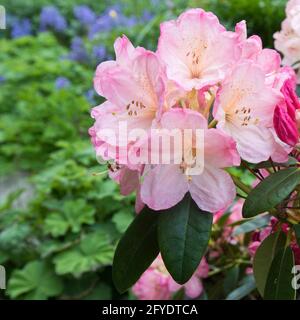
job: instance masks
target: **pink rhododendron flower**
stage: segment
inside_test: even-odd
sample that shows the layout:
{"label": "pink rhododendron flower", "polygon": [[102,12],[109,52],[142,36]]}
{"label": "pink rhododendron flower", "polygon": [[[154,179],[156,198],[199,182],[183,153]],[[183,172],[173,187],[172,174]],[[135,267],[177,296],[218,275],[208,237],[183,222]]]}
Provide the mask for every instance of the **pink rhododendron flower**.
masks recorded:
{"label": "pink rhododendron flower", "polygon": [[[234,32],[227,31],[219,22],[216,16],[201,9],[186,10],[177,20],[162,23],[157,53],[152,52],[140,47],[135,48],[125,36],[117,39],[114,45],[116,60],[101,63],[97,68],[94,80],[95,90],[107,100],[92,110],[92,116],[96,121],[89,131],[98,158],[113,162],[113,169],[109,176],[120,184],[121,193],[125,195],[135,191],[137,195],[136,208],[137,213],[146,205],[155,210],[167,209],[181,201],[188,191],[201,210],[213,212],[226,209],[235,199],[236,190],[230,175],[223,169],[233,166],[238,166],[241,158],[249,162],[256,163],[272,158],[276,162],[285,162],[292,149],[291,142],[295,142],[295,128],[299,113],[292,111],[298,108],[293,86],[288,86],[287,81],[293,82],[295,76],[289,67],[281,68],[280,55],[273,50],[263,48],[261,40],[258,36],[247,37],[246,23],[243,21],[237,24]],[[153,133],[153,129],[163,133],[163,137],[170,136],[170,131],[177,130],[181,132],[182,137],[186,137],[186,130],[193,130],[190,139],[175,147],[166,147],[151,144],[160,133]],[[171,160],[167,163],[151,161],[154,154],[159,159],[169,153]],[[202,145],[197,144],[197,130],[202,131],[204,139]],[[127,132],[119,133],[125,124]],[[142,131],[143,135],[132,135],[138,131]],[[289,14],[295,16],[295,12]]]}
{"label": "pink rhododendron flower", "polygon": [[274,137],[269,129],[273,124],[273,115],[275,107],[281,98],[275,90],[267,86],[265,82],[265,73],[259,66],[250,62],[246,62],[237,66],[229,77],[224,82],[217,96],[215,107],[215,118],[219,121],[217,127],[223,130],[233,137],[237,143],[237,148],[242,158],[253,163],[257,163],[268,159],[274,153],[275,147]]}
{"label": "pink rhododendron flower", "polygon": [[200,9],[191,9],[182,14],[176,21],[169,21],[161,24],[161,32],[158,47],[158,54],[165,64],[167,69],[167,75],[169,79],[174,81],[181,87],[188,91],[195,89],[199,89],[216,84],[223,79],[230,68],[236,60],[238,48],[236,44],[238,41],[238,36],[232,33],[226,31],[224,27],[220,24],[217,17],[213,14]]}
{"label": "pink rhododendron flower", "polygon": [[286,15],[290,18],[293,29],[300,35],[300,1],[298,0],[289,0],[286,6]]}
{"label": "pink rhododendron flower", "polygon": [[240,34],[240,43],[239,45],[241,49],[241,53],[240,60],[241,62],[249,60],[256,64],[260,66],[260,67],[266,74],[267,78],[273,75],[274,73],[279,71],[281,63],[281,58],[278,52],[274,50],[266,48],[264,50],[261,38],[255,35],[248,38],[247,37],[246,23],[242,22],[236,25],[236,32]]}
{"label": "pink rhododendron flower", "polygon": [[[199,207],[203,210],[214,212],[228,207],[235,197],[235,187],[229,175],[222,168],[239,164],[240,160],[236,150],[234,141],[230,137],[215,129],[207,129],[207,124],[205,118],[200,114],[190,110],[180,109],[173,109],[168,112],[164,113],[161,119],[162,127],[170,129],[175,128],[185,129],[188,128],[194,129],[196,128],[204,130],[204,150],[200,150],[204,155],[204,167],[201,174],[194,175],[190,175],[191,166],[187,164],[184,158],[181,164],[157,165],[154,169],[150,169],[145,175],[141,190],[141,195],[143,202],[151,208],[158,210],[170,208],[182,200],[186,193],[189,191],[192,197]],[[195,149],[196,145],[191,144],[188,154],[192,155],[196,153]]]}
{"label": "pink rhododendron flower", "polygon": [[[275,43],[274,44],[276,49],[282,53],[284,57],[283,60],[284,65],[292,66],[296,63],[295,68],[299,69],[299,64],[297,64],[300,59],[300,4],[299,0],[291,0],[287,2],[286,11],[286,19],[282,23],[281,27],[281,31],[274,34]],[[299,71],[298,74],[298,81],[299,79]]]}
{"label": "pink rhododendron flower", "polygon": [[203,287],[201,279],[206,278],[208,274],[209,267],[204,257],[195,273],[192,277],[186,284],[182,285],[177,284],[172,278],[165,267],[165,266],[160,255],[159,255],[149,268],[146,270],[137,282],[133,287],[132,290],[136,297],[140,300],[167,300],[171,299],[174,294],[182,288],[183,288],[187,297],[192,298],[196,298],[201,295],[203,291]]}
{"label": "pink rhododendron flower", "polygon": [[125,166],[122,166],[122,167],[115,171],[111,171],[109,174],[111,178],[117,182],[120,186],[120,191],[122,195],[128,195],[134,191],[138,189],[140,182],[139,180],[140,174],[139,170],[132,170]]}
{"label": "pink rhododendron flower", "polygon": [[286,100],[283,101],[276,107],[274,115],[274,125],[276,132],[278,136],[281,140],[289,145],[294,146],[297,144],[299,136],[297,124],[296,119],[296,110],[300,109],[300,103],[298,98],[295,92],[295,88],[291,80],[287,80],[281,90]]}
{"label": "pink rhododendron flower", "polygon": [[[97,109],[103,110],[100,117],[96,117],[95,127],[99,133],[101,129],[110,129],[118,132],[119,121],[126,121],[128,130],[137,129],[150,129],[157,112],[161,106],[164,95],[164,88],[163,71],[160,62],[155,53],[139,47],[135,49],[125,36],[122,38],[118,38],[115,44],[116,61],[109,61],[101,63],[97,68],[94,80],[94,84],[96,92],[108,100]],[[109,137],[103,136],[103,140],[113,145],[124,146],[131,141],[123,141],[123,136],[119,137],[119,141],[115,141]]]}

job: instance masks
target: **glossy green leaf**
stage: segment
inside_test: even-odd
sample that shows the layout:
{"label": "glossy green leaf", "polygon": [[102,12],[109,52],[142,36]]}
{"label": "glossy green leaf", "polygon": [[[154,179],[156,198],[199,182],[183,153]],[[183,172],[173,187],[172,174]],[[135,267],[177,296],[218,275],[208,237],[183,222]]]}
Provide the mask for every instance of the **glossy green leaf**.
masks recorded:
{"label": "glossy green leaf", "polygon": [[224,287],[224,291],[225,295],[227,295],[234,290],[237,286],[239,278],[239,266],[236,265],[231,268],[226,272],[223,285]]}
{"label": "glossy green leaf", "polygon": [[252,217],[257,215],[257,214],[265,212],[273,208],[277,205],[289,195],[300,182],[300,170],[297,168],[288,168],[290,169],[281,170],[269,176],[264,180],[257,185],[250,193],[245,201],[243,208],[243,216],[246,218]]}
{"label": "glossy green leaf", "polygon": [[193,200],[189,194],[187,194],[182,201],[175,206],[167,210],[161,211],[159,217],[158,231],[159,247],[166,267],[176,282],[182,284],[188,281],[197,268],[206,250],[210,236],[212,224],[212,214],[201,210]]}
{"label": "glossy green leaf", "polygon": [[296,296],[296,292],[292,285],[292,280],[294,276],[292,269],[294,265],[294,257],[292,249],[288,246],[279,250],[275,256],[272,262],[268,275],[265,289],[264,294],[264,299],[273,300],[295,300]]}
{"label": "glossy green leaf", "polygon": [[254,257],[253,266],[253,270],[256,283],[259,293],[264,297],[264,292],[270,268],[274,257],[279,250],[284,247],[286,240],[286,235],[282,232],[277,232],[270,235],[262,242],[258,248]]}
{"label": "glossy green leaf", "polygon": [[132,286],[149,266],[157,256],[159,253],[159,249],[157,239],[157,226],[159,214],[156,212],[145,207],[142,212],[137,215],[119,242],[115,254],[113,262],[113,280],[116,287],[121,294]]}

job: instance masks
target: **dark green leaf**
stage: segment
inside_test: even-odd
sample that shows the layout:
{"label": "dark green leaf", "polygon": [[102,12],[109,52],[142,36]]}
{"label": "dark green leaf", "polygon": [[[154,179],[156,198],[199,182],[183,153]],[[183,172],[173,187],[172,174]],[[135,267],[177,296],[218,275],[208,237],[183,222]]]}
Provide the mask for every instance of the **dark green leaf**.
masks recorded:
{"label": "dark green leaf", "polygon": [[286,235],[282,232],[277,232],[268,236],[260,245],[256,252],[253,263],[253,270],[256,283],[259,293],[264,297],[264,292],[269,271],[274,257],[279,250],[284,247],[286,240]]}
{"label": "dark green leaf", "polygon": [[295,235],[297,240],[298,246],[300,246],[300,224],[296,225],[293,225],[294,231],[295,231]]}
{"label": "dark green leaf", "polygon": [[294,276],[292,273],[292,269],[294,265],[294,257],[292,249],[288,246],[283,249],[280,249],[277,253],[272,262],[267,279],[264,295],[264,299],[273,300],[295,300],[296,296],[296,292],[292,285],[292,280]]}
{"label": "dark green leaf", "polygon": [[159,249],[157,239],[157,225],[159,214],[149,208],[145,208],[141,213],[137,215],[119,242],[115,254],[113,264],[113,280],[116,287],[120,293],[124,292],[134,284],[153,261],[159,253]]}
{"label": "dark green leaf", "polygon": [[233,266],[235,267],[230,268],[226,273],[224,281],[224,291],[225,295],[227,295],[236,288],[238,283],[239,277],[239,267],[237,266]]}
{"label": "dark green leaf", "polygon": [[159,247],[166,267],[176,282],[182,284],[188,281],[197,268],[206,250],[210,236],[212,224],[212,214],[201,210],[193,200],[189,194],[187,194],[182,201],[175,206],[167,210],[161,211],[159,217],[158,231]]}
{"label": "dark green leaf", "polygon": [[300,170],[297,168],[288,168],[290,169],[281,170],[269,176],[261,182],[251,191],[246,200],[243,207],[243,216],[246,218],[252,217],[257,215],[257,214],[265,212],[273,208],[277,205],[289,195],[300,182]]}

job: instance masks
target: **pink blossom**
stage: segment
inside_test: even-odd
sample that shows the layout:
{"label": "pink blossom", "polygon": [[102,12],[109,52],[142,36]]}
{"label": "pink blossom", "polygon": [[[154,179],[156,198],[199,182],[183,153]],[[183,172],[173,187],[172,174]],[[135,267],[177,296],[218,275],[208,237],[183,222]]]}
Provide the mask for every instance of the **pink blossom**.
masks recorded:
{"label": "pink blossom", "polygon": [[281,91],[284,96],[285,100],[283,101],[276,107],[274,115],[274,125],[276,132],[278,136],[281,140],[289,145],[294,146],[298,143],[298,129],[296,121],[296,110],[300,108],[300,103],[298,98],[295,92],[295,88],[291,80],[286,80],[281,90]]}
{"label": "pink blossom", "polygon": [[273,123],[273,115],[276,104],[280,101],[281,97],[277,91],[265,84],[265,73],[258,65],[251,62],[245,62],[238,65],[233,71],[231,75],[223,83],[218,93],[214,110],[215,118],[219,121],[217,127],[223,130],[231,136],[236,141],[238,151],[243,159],[253,163],[257,163],[268,159],[274,153],[276,145],[271,130]]}
{"label": "pink blossom", "polygon": [[[94,80],[95,89],[98,94],[106,98],[107,102],[97,108],[94,114],[96,121],[94,127],[97,132],[101,132],[101,129],[110,129],[118,132],[120,121],[126,121],[128,131],[134,129],[150,129],[158,111],[162,106],[164,94],[164,76],[161,64],[155,53],[139,47],[135,49],[127,38],[124,36],[121,38],[117,39],[115,43],[116,61],[107,61],[100,64],[97,68]],[[125,146],[132,141],[123,141],[121,136],[119,141],[114,141],[108,137],[99,137],[111,145]],[[101,111],[105,106],[106,110]]]}
{"label": "pink blossom", "polygon": [[251,257],[254,257],[257,250],[261,243],[260,241],[254,241],[250,243],[248,247],[248,251]]}
{"label": "pink blossom", "polygon": [[288,18],[290,18],[292,28],[294,29],[296,33],[300,35],[300,1],[298,0],[289,0],[286,7],[286,14]]}
{"label": "pink blossom", "polygon": [[267,77],[271,76],[275,72],[277,72],[280,68],[281,62],[281,58],[278,52],[274,50],[268,48],[264,49],[263,46],[262,41],[260,37],[256,35],[250,36],[252,37],[247,38],[247,34],[246,25],[244,22],[240,22],[236,27],[236,32],[240,34],[240,43],[239,45],[241,49],[241,53],[240,60],[241,62],[245,61],[250,60],[254,63],[260,66],[260,67],[265,73]]}
{"label": "pink blossom", "polygon": [[237,52],[239,48],[237,47],[238,35],[226,31],[224,27],[219,22],[217,17],[213,14],[200,9],[190,9],[179,16],[177,20],[165,22],[161,24],[161,32],[158,47],[158,54],[166,66],[168,79],[175,81],[181,87],[188,91],[195,89],[199,89],[216,84],[223,79],[233,63],[236,61]]}
{"label": "pink blossom", "polygon": [[110,177],[118,183],[120,184],[120,191],[122,195],[128,195],[139,188],[140,182],[140,171],[138,170],[132,170],[125,166],[122,166],[122,167],[114,171],[110,171]]}
{"label": "pink blossom", "polygon": [[[286,11],[286,19],[282,23],[281,27],[281,31],[274,34],[275,43],[274,44],[275,48],[283,54],[283,64],[286,65],[291,66],[298,62],[299,62],[300,52],[300,5],[299,0],[291,0],[287,2]],[[294,68],[299,69],[299,64],[296,64]],[[298,71],[298,82],[299,80],[299,73]]]}
{"label": "pink blossom", "polygon": [[[204,155],[204,168],[201,174],[194,175],[190,175],[191,166],[187,165],[184,158],[181,164],[158,165],[148,171],[145,175],[141,190],[141,195],[143,202],[151,208],[155,210],[167,209],[173,206],[183,199],[184,195],[189,191],[196,204],[203,210],[214,212],[228,207],[232,202],[235,196],[236,190],[230,176],[222,169],[226,167],[239,164],[240,160],[233,140],[225,134],[215,129],[207,129],[207,125],[205,120],[202,115],[192,110],[184,109],[173,109],[163,114],[161,121],[162,127],[170,129],[174,128],[185,129],[187,128],[204,130],[204,150],[200,150]],[[193,155],[195,146],[191,144],[187,154]]]}
{"label": "pink blossom", "polygon": [[172,298],[173,294],[180,290],[180,289],[184,287],[185,295],[190,298],[196,298],[201,295],[203,291],[203,287],[201,279],[206,278],[208,274],[209,268],[205,258],[202,259],[200,264],[198,268],[195,273],[188,282],[183,285],[180,285],[176,283],[168,272],[164,264],[160,255],[156,259],[151,265],[143,274],[137,282],[133,287],[132,290],[136,297],[140,300],[168,300]]}
{"label": "pink blossom", "polygon": [[[146,205],[155,210],[166,209],[178,204],[188,192],[201,210],[213,212],[226,209],[235,199],[236,190],[230,175],[223,169],[240,164],[240,157],[249,162],[255,163],[270,159],[280,162],[286,161],[291,148],[286,142],[294,138],[295,127],[291,130],[291,121],[299,118],[294,111],[297,100],[285,83],[287,79],[294,80],[290,67],[280,68],[280,55],[273,50],[263,48],[261,40],[258,36],[247,37],[246,23],[243,21],[237,24],[234,32],[228,32],[219,22],[216,16],[201,9],[191,9],[182,14],[177,20],[162,23],[157,53],[152,52],[140,47],[135,48],[126,36],[117,39],[114,45],[116,60],[101,63],[97,68],[94,80],[95,89],[106,101],[92,110],[92,117],[96,120],[89,132],[98,158],[115,162],[110,177],[120,184],[121,193],[125,195],[136,191],[136,209],[137,213]],[[170,151],[150,144],[156,136],[151,129],[168,130],[178,129],[184,137],[186,129],[191,129],[193,133],[188,142],[181,145],[178,151],[174,148],[170,163],[164,164],[149,161],[149,154],[161,156]],[[144,135],[138,137],[120,133],[120,125],[125,123],[127,132],[142,130]],[[199,128],[204,134],[204,143],[200,146],[196,144],[196,132]],[[130,156],[140,156],[140,163],[133,163]],[[194,169],[199,169],[199,174],[193,174]],[[213,128],[217,122],[217,128]]]}

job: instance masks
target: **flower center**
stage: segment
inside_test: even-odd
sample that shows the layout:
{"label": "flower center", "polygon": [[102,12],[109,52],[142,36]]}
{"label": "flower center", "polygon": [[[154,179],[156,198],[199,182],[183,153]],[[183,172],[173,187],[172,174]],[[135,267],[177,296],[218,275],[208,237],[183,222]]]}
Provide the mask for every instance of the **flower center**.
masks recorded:
{"label": "flower center", "polygon": [[250,107],[242,106],[244,107],[237,108],[233,111],[235,112],[227,112],[225,115],[225,120],[232,123],[237,123],[241,126],[247,126],[250,124],[252,124],[257,125],[259,122],[259,118],[254,118],[252,114],[250,113],[252,112]]}
{"label": "flower center", "polygon": [[146,107],[142,102],[133,100],[126,106],[126,108],[128,116],[137,116],[140,111],[146,108]]}

